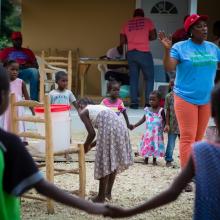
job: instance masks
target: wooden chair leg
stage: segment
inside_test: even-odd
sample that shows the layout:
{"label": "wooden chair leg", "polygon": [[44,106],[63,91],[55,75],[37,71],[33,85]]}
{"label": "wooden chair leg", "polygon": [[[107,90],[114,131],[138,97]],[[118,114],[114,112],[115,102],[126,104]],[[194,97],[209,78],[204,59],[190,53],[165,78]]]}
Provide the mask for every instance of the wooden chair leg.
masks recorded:
{"label": "wooden chair leg", "polygon": [[85,161],[85,157],[84,148],[83,144],[78,144],[79,150],[78,155],[79,171],[79,193],[80,197],[85,198],[85,194],[86,194],[85,190],[86,186],[86,174]]}

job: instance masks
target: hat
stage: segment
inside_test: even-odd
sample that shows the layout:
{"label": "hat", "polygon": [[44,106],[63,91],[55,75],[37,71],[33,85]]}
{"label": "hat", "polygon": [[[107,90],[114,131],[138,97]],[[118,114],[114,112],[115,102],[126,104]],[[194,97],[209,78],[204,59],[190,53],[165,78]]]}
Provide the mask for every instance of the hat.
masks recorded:
{"label": "hat", "polygon": [[193,14],[188,17],[187,18],[184,23],[184,28],[186,32],[188,32],[191,26],[197,22],[197,21],[201,20],[206,21],[208,20],[208,16],[207,15],[203,15]]}
{"label": "hat", "polygon": [[22,37],[22,36],[21,32],[12,32],[11,37],[12,40],[19,39],[23,38]]}

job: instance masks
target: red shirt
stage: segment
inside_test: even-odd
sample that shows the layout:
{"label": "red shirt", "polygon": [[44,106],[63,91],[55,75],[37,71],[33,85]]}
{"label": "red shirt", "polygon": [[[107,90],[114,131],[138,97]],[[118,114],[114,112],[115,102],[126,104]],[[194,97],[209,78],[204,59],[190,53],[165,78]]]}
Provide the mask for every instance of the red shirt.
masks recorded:
{"label": "red shirt", "polygon": [[30,64],[34,64],[36,63],[36,59],[34,53],[29,49],[25,48],[17,49],[13,47],[8,47],[10,48],[6,48],[1,51],[0,52],[0,60],[4,61],[3,62],[11,60],[15,60],[17,62],[21,65],[28,63]]}
{"label": "red shirt", "polygon": [[126,35],[128,43],[128,51],[132,50],[136,50],[144,52],[146,52],[150,51],[149,44],[149,32],[155,29],[153,22],[148,18],[144,17],[134,17],[126,23],[123,27],[121,31],[121,34]]}

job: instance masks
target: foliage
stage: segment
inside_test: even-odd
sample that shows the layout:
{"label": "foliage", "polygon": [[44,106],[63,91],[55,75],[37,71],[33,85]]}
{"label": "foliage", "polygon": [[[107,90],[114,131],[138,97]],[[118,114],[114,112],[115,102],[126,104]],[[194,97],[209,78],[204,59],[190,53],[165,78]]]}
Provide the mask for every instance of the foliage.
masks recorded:
{"label": "foliage", "polygon": [[5,36],[1,36],[0,39],[0,50],[6,47],[8,47],[12,46],[11,41],[12,40],[10,40]]}

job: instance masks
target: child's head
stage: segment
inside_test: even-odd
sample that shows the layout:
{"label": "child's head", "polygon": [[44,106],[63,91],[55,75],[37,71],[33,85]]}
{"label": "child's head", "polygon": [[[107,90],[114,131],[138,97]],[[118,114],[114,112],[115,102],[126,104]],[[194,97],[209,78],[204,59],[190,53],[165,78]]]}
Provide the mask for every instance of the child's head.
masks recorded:
{"label": "child's head", "polygon": [[55,76],[55,82],[57,83],[58,87],[59,90],[63,90],[67,88],[68,82],[68,78],[67,73],[66,73],[63,71],[58,71]]}
{"label": "child's head", "polygon": [[9,60],[11,61],[8,61],[4,63],[4,67],[5,67],[9,74],[10,80],[12,81],[16,79],[18,75],[19,68],[19,64],[15,61],[13,60]]}
{"label": "child's head", "polygon": [[152,108],[156,108],[160,106],[161,95],[160,94],[158,90],[155,90],[151,92],[149,98],[149,103]]}
{"label": "child's head", "polygon": [[220,83],[218,83],[215,87],[212,92],[211,101],[211,113],[213,118],[214,118],[216,125],[218,129],[219,134],[220,132]]}
{"label": "child's head", "polygon": [[9,77],[7,72],[5,68],[4,69],[2,65],[0,65],[0,115],[7,109],[9,100]]}
{"label": "child's head", "polygon": [[82,98],[77,101],[78,107],[79,105],[79,110],[83,110],[87,105],[94,105],[93,99],[92,101],[91,99],[84,97],[86,98]]}
{"label": "child's head", "polygon": [[115,99],[119,97],[120,85],[120,83],[118,81],[114,80],[110,81],[109,81],[107,85],[107,89],[109,94],[111,98]]}

